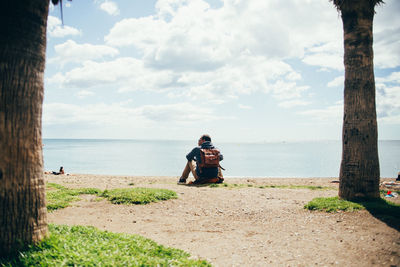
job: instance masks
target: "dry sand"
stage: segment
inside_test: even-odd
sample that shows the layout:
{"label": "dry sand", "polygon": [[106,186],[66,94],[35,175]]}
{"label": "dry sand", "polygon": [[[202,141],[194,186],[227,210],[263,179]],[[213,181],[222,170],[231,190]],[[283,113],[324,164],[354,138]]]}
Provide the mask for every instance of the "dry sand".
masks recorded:
{"label": "dry sand", "polygon": [[[216,266],[400,266],[400,233],[366,211],[333,213],[313,212],[303,209],[304,205],[315,197],[328,197],[337,195],[338,183],[331,183],[334,178],[309,179],[287,178],[244,179],[246,178],[226,179],[226,183],[250,184],[254,187],[228,188],[190,187],[176,184],[178,177],[138,177],[95,175],[46,175],[46,181],[61,184],[70,188],[89,187],[104,189],[131,187],[154,187],[174,190],[179,195],[178,199],[143,205],[114,205],[104,201],[95,201],[93,196],[83,196],[81,201],[73,203],[71,207],[49,213],[48,218],[50,223],[74,225],[89,225],[109,231],[142,235],[164,245],[181,249],[190,253],[193,257],[205,259]],[[333,190],[258,188],[253,185],[303,185],[330,186]]]}

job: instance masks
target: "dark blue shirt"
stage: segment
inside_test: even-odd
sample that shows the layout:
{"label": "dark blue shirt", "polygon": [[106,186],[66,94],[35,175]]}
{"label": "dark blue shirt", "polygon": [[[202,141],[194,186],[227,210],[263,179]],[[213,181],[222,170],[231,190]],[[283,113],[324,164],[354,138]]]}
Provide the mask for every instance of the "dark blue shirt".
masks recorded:
{"label": "dark blue shirt", "polygon": [[[198,146],[192,149],[193,150],[186,155],[187,160],[192,161],[190,160],[195,160],[196,162],[197,167],[196,168],[196,172],[199,178],[214,178],[218,177],[218,167],[212,168],[203,168],[200,173],[199,163],[201,163],[201,159],[200,150],[202,148],[209,149],[213,149],[215,148],[213,144],[209,141],[204,141],[201,146]],[[221,152],[220,155],[220,161],[223,160],[223,156]]]}

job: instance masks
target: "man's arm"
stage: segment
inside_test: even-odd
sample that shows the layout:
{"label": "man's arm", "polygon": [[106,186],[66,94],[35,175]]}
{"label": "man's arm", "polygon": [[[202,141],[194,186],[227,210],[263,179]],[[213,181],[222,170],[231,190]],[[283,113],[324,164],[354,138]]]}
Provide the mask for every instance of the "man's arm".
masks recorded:
{"label": "man's arm", "polygon": [[188,161],[195,160],[197,153],[198,148],[196,147],[192,149],[192,151],[187,154],[186,157]]}

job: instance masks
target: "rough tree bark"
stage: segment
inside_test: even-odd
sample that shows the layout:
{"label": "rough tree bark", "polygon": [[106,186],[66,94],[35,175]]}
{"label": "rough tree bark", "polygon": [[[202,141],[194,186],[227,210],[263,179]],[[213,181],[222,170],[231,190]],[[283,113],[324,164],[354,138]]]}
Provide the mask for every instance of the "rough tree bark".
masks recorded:
{"label": "rough tree bark", "polygon": [[340,11],[343,23],[344,37],[344,57],[345,73],[344,96],[344,110],[342,140],[342,158],[340,170],[340,176],[339,197],[349,200],[360,198],[379,198],[379,184],[380,174],[378,154],[378,137],[375,98],[375,87],[373,57],[373,29],[374,7],[381,1],[367,0],[340,0],[334,2]]}
{"label": "rough tree bark", "polygon": [[9,256],[28,245],[41,240],[47,233],[45,194],[45,187],[43,175],[43,167],[41,125],[42,106],[44,90],[44,77],[46,42],[46,31],[49,0],[1,0],[0,5],[0,257]]}

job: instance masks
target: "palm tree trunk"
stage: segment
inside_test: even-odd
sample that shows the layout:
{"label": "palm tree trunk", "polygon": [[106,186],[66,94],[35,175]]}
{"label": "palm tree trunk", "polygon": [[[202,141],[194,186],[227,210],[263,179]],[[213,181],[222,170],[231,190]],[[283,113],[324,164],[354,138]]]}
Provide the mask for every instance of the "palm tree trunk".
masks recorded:
{"label": "palm tree trunk", "polygon": [[45,194],[45,187],[43,175],[43,167],[41,125],[42,106],[44,90],[44,75],[46,44],[46,31],[49,0],[2,0],[0,4],[0,253],[1,257],[12,255],[18,250],[30,244],[41,240],[47,233]]}
{"label": "palm tree trunk", "polygon": [[344,56],[345,74],[344,97],[344,110],[342,144],[343,148],[340,175],[339,197],[349,200],[359,198],[379,198],[379,183],[380,175],[378,153],[378,140],[375,97],[375,86],[373,60],[373,36],[372,29],[373,25],[374,9],[376,2],[368,0],[353,0],[344,2],[340,8],[342,16],[344,35]]}

